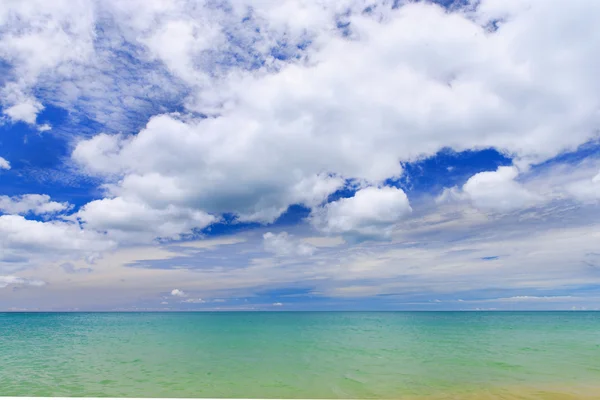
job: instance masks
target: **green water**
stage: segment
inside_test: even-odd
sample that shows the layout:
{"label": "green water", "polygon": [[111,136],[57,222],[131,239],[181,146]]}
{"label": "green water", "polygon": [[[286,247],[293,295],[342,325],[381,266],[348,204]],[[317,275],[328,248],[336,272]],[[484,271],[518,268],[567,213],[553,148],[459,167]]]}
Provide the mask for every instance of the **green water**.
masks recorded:
{"label": "green water", "polygon": [[516,393],[523,388],[560,388],[564,390],[592,390],[600,384],[600,313],[586,312],[498,313],[331,313],[0,313],[0,394],[8,396],[174,397],[347,398],[389,398],[487,393]]}

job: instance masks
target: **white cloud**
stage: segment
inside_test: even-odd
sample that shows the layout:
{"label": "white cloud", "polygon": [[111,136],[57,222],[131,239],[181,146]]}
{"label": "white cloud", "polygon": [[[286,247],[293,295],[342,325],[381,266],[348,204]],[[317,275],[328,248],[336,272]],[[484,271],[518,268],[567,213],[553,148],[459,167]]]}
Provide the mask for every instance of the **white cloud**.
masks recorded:
{"label": "white cloud", "polygon": [[442,193],[438,199],[439,203],[456,200],[469,200],[477,208],[483,211],[496,212],[507,212],[515,210],[527,208],[541,203],[545,199],[525,188],[524,185],[516,181],[519,174],[518,168],[511,166],[501,166],[495,171],[490,171],[478,173],[469,178],[461,189],[453,188],[447,189]]}
{"label": "white cloud", "polygon": [[586,179],[578,180],[568,185],[566,188],[567,193],[574,197],[577,200],[584,202],[589,202],[594,203],[600,201],[600,172],[590,179]]}
{"label": "white cloud", "polygon": [[[120,1],[34,1],[26,3],[10,1],[1,13],[0,56],[9,62],[17,78],[7,82],[5,92],[16,98],[5,104],[8,108],[23,102],[37,85],[47,89],[44,101],[53,101],[73,110],[76,103],[85,107],[89,115],[108,124],[110,112],[121,117],[127,104],[135,110],[152,110],[152,102],[180,97],[193,110],[234,111],[228,118],[260,119],[259,131],[279,131],[293,123],[309,123],[307,137],[339,139],[340,133],[380,152],[382,158],[372,165],[372,176],[398,173],[396,162],[429,154],[444,146],[460,149],[493,146],[515,154],[525,163],[541,160],[592,138],[598,99],[594,74],[597,61],[593,51],[599,41],[594,17],[599,11],[595,0],[549,6],[544,1],[530,0],[519,3],[484,0],[471,12],[450,12],[430,3],[406,4],[392,11],[390,1],[374,1],[371,14],[362,12],[367,4],[363,0],[329,1],[237,1],[227,11],[208,2]],[[350,40],[334,28],[340,17],[349,23]],[[291,57],[282,62],[272,56],[274,46],[284,40],[287,46],[276,50]],[[131,66],[149,72],[132,80],[128,70]],[[113,61],[124,51],[136,59],[130,66],[126,60]],[[503,20],[497,32],[488,32],[489,21]],[[561,28],[548,34],[543,21]],[[336,154],[350,150],[344,146],[336,146]],[[249,67],[263,64],[265,68],[248,72]],[[572,56],[552,58],[563,51]],[[312,43],[304,51],[296,47]],[[362,154],[360,146],[351,151]],[[259,97],[256,88],[263,88]]]}
{"label": "white cloud", "polygon": [[[37,116],[45,107],[37,100],[19,93],[15,86],[7,85],[0,93],[4,92],[5,98],[4,102],[12,105],[4,109],[3,113],[8,116],[13,123],[21,121],[33,126],[40,132],[51,130],[51,125],[48,124],[36,125]],[[17,90],[17,93],[11,93],[11,90]]]}
{"label": "white cloud", "polygon": [[277,302],[275,303],[274,303],[271,305],[278,307],[284,306],[283,305],[283,303]]}
{"label": "white cloud", "polygon": [[309,256],[315,253],[316,249],[315,247],[311,245],[294,238],[286,232],[282,232],[275,234],[271,232],[268,232],[263,235],[263,245],[266,251],[273,253],[279,256]]}
{"label": "white cloud", "polygon": [[11,244],[18,247],[27,248],[43,248],[61,250],[80,250],[92,249],[101,250],[106,249],[108,243],[102,242],[102,236],[97,235],[90,231],[85,231],[75,224],[58,221],[43,222],[25,219],[24,217],[15,215],[2,215],[0,218],[0,230],[4,239],[1,244]]}
{"label": "white cloud", "polygon": [[292,204],[300,203],[310,207],[317,205],[326,200],[328,196],[344,184],[343,179],[321,173],[322,168],[317,165],[311,166],[309,159],[301,162],[306,168],[281,168],[286,156],[297,158],[305,156],[299,154],[295,157],[291,152],[286,155],[260,149],[265,145],[251,138],[239,140],[229,137],[229,126],[221,124],[221,119],[208,119],[186,122],[174,116],[164,115],[152,119],[144,130],[131,139],[104,135],[80,142],[73,152],[74,160],[83,165],[86,170],[98,173],[113,174],[121,173],[122,179],[106,188],[110,194],[139,199],[140,205],[148,209],[164,207],[170,205],[177,207],[193,207],[212,214],[236,213],[242,221],[272,222]]}
{"label": "white cloud", "polygon": [[[420,209],[398,222],[390,241],[324,248],[310,257],[294,257],[275,259],[269,254],[256,253],[256,243],[240,242],[211,250],[186,248],[184,253],[172,253],[179,248],[170,244],[161,248],[122,249],[100,261],[92,274],[62,276],[53,270],[42,268],[36,271],[36,278],[52,282],[53,297],[48,293],[44,299],[61,298],[60,304],[94,305],[93,299],[99,304],[127,302],[145,299],[156,301],[156,293],[169,293],[175,288],[194,288],[194,293],[204,293],[203,298],[248,299],[251,306],[253,295],[271,289],[297,287],[310,289],[310,296],[299,295],[295,302],[299,308],[316,304],[323,298],[349,298],[348,304],[370,296],[375,303],[381,301],[392,307],[415,308],[411,304],[422,300],[457,298],[463,299],[465,304],[452,306],[469,307],[493,284],[495,297],[576,295],[578,287],[600,284],[597,272],[600,260],[596,249],[600,227],[596,224],[598,212],[595,208],[568,208],[556,211],[554,206],[546,205],[527,215],[502,214],[493,219],[473,219],[464,207],[455,204],[442,206],[444,214],[416,215]],[[175,306],[189,297],[167,300]],[[24,300],[14,306],[32,306]],[[555,308],[561,306],[556,302],[546,307]],[[116,285],[127,290],[115,290]]]}
{"label": "white cloud", "polygon": [[0,222],[0,262],[0,270],[5,263],[9,266],[17,259],[21,266],[34,265],[46,265],[51,262],[60,259],[80,259],[96,255],[115,247],[115,242],[107,239],[104,235],[91,231],[84,230],[76,224],[62,221],[49,221],[45,222],[30,220],[18,215],[0,215]]}
{"label": "white cloud", "polygon": [[205,303],[205,301],[203,299],[199,298],[190,298],[183,301],[181,302],[186,303],[198,304]]}
{"label": "white cloud", "polygon": [[35,287],[43,286],[47,283],[40,280],[23,278],[17,276],[7,275],[5,276],[0,276],[0,288],[5,288],[9,286],[17,286],[15,287],[24,286],[37,286]]}
{"label": "white cloud", "polygon": [[[350,178],[376,185],[402,173],[401,163],[432,155],[444,147],[460,150],[493,147],[511,155],[522,169],[591,140],[599,123],[600,89],[596,84],[597,60],[592,50],[600,41],[593,13],[600,13],[600,6],[592,1],[584,9],[576,5],[548,7],[543,2],[531,1],[523,8],[485,0],[473,13],[451,12],[429,3],[411,3],[376,17],[355,13],[348,16],[351,40],[329,29],[337,7],[307,1],[297,13],[313,20],[303,36],[315,39],[300,61],[280,62],[277,67],[248,72],[243,66],[228,74],[219,74],[208,86],[203,83],[205,70],[192,60],[213,44],[226,47],[217,28],[225,17],[219,12],[207,13],[196,22],[177,6],[152,4],[132,26],[148,28],[150,21],[159,21],[157,28],[141,39],[153,57],[160,58],[170,72],[187,84],[192,94],[186,103],[188,110],[210,113],[214,118],[194,119],[186,114],[154,116],[135,137],[101,135],[78,143],[72,157],[85,171],[107,177],[107,195],[134,200],[148,210],[163,210],[167,205],[217,215],[234,212],[242,221],[272,222],[293,203],[315,208]],[[477,207],[505,210],[534,201],[505,170],[498,170],[499,182],[476,183],[489,175],[476,177],[463,188]],[[302,37],[297,24],[279,12],[293,8],[293,3],[271,4],[257,7],[257,23],[268,27],[266,35],[295,32],[294,38]],[[489,186],[502,195],[508,192],[517,197],[498,202],[483,192]],[[508,15],[496,32],[488,33],[488,21]],[[572,34],[547,33],[544,23],[551,23]],[[122,6],[119,10],[129,16],[133,8]],[[573,56],[552,59],[562,51]],[[165,51],[163,42],[178,43]]]}
{"label": "white cloud", "polygon": [[187,293],[184,292],[184,291],[177,289],[173,289],[171,292],[171,296],[178,297],[187,297]]}
{"label": "white cloud", "polygon": [[32,97],[31,93],[40,80],[55,82],[70,79],[75,66],[90,59],[93,53],[94,21],[94,3],[89,1],[72,2],[67,0],[51,1],[36,0],[27,2],[10,1],[3,6],[0,12],[0,25],[4,26],[0,39],[0,58],[7,61],[16,73],[16,80],[8,79],[1,90],[4,113],[14,121],[23,121],[30,124],[35,124],[38,113],[44,108],[40,101]]}
{"label": "white cloud", "polygon": [[21,121],[25,122],[29,124],[36,124],[37,114],[44,108],[37,100],[28,99],[21,103],[16,104],[4,110],[4,113],[10,117],[14,121]]}
{"label": "white cloud", "polygon": [[[116,197],[92,201],[80,209],[75,216],[82,222],[86,229],[107,232],[109,236],[123,242],[148,242],[156,238],[180,238],[182,234],[191,233],[193,229],[201,229],[217,221],[215,217],[204,212],[190,208],[180,207],[167,203],[155,205],[155,208],[136,199],[128,199],[121,197]],[[162,190],[157,186],[155,190]]]}
{"label": "white cloud", "polygon": [[10,165],[9,161],[8,161],[2,157],[0,157],[0,170],[4,169],[5,170],[9,170],[11,169],[11,165]]}
{"label": "white cloud", "polygon": [[[0,23],[4,28],[0,38],[0,56],[9,63],[15,76],[9,75],[3,92],[5,107],[17,104],[16,98],[38,96],[41,103],[58,105],[78,116],[84,115],[119,131],[138,125],[136,112],[146,113],[154,109],[161,109],[160,102],[180,102],[188,96],[193,98],[204,94],[198,92],[203,86],[213,84],[207,79],[218,80],[231,69],[252,67],[261,61],[270,66],[280,63],[271,54],[272,48],[284,38],[290,50],[314,35],[297,25],[300,14],[316,29],[322,31],[335,26],[334,16],[356,1],[339,2],[333,9],[311,1],[298,5],[295,1],[273,2],[239,1],[222,8],[206,1],[180,1],[172,2],[160,0],[104,1],[85,0],[76,2],[32,0],[26,4],[15,1],[8,1],[0,12]],[[286,12],[296,12],[296,18],[287,17]]]}
{"label": "white cloud", "polygon": [[[377,249],[365,248],[342,256],[336,255],[339,260],[332,260],[325,264],[329,266],[326,270],[320,269],[319,274],[331,276],[335,281],[321,287],[318,291],[334,297],[369,297],[379,294],[393,294],[400,298],[418,298],[424,293],[460,294],[461,297],[474,290],[478,297],[492,282],[494,287],[506,291],[547,293],[558,290],[569,293],[576,287],[588,285],[598,281],[597,273],[598,257],[589,258],[586,254],[593,253],[594,243],[599,236],[594,232],[595,226],[566,227],[557,223],[554,228],[537,222],[532,224],[522,221],[517,236],[513,229],[502,229],[503,224],[496,222],[437,230],[437,235],[428,235],[429,241],[409,241],[420,236],[407,232],[405,245],[398,243],[391,245],[385,250],[379,245]],[[485,259],[494,256],[493,262]]]}
{"label": "white cloud", "polygon": [[50,200],[50,196],[37,194],[25,194],[27,195],[8,197],[10,196],[0,196],[0,212],[7,214],[25,214],[30,213],[38,215],[43,215],[60,213],[68,210],[71,206],[67,202],[62,203],[53,201]]}
{"label": "white cloud", "polygon": [[49,124],[42,124],[37,126],[38,131],[43,132],[44,132],[48,131],[52,129],[52,126]]}
{"label": "white cloud", "polygon": [[186,19],[171,20],[165,23],[152,33],[149,37],[142,39],[153,56],[165,63],[170,72],[192,85],[207,84],[210,77],[195,68],[193,60],[201,55],[203,51],[216,47],[216,43],[223,43],[225,39],[218,21]]}
{"label": "white cloud", "polygon": [[120,135],[109,135],[101,133],[88,140],[83,140],[78,143],[71,155],[75,162],[85,165],[89,173],[108,174],[116,173],[123,169],[124,167],[118,158],[119,150],[128,142]]}
{"label": "white cloud", "polygon": [[381,238],[389,237],[395,224],[412,211],[407,197],[402,189],[391,187],[367,187],[356,192],[352,198],[345,198],[329,203],[320,209],[316,209],[311,216],[311,221],[313,225],[324,232],[332,234],[340,234],[352,237]]}
{"label": "white cloud", "polygon": [[[320,267],[269,269],[271,260],[252,260],[247,268],[216,267],[202,275],[206,285],[238,288],[318,279],[324,293],[369,293],[408,288],[392,281],[376,288],[359,280],[395,278],[401,262],[403,272],[430,289],[449,282],[457,269],[466,283],[481,288],[488,268],[466,257],[446,257],[445,251],[469,251],[467,243],[494,254],[501,248],[490,242],[467,242],[464,249],[447,245],[419,250],[403,248],[405,242],[417,246],[436,237],[442,243],[481,228],[486,235],[502,235],[501,227],[482,229],[486,215],[459,204],[439,206],[441,211],[422,215],[420,199],[411,206],[403,190],[381,186],[386,179],[402,175],[402,163],[430,156],[446,146],[457,151],[493,147],[514,159],[515,166],[474,175],[460,188],[449,189],[445,195],[470,202],[481,211],[502,213],[527,208],[535,217],[556,222],[567,211],[548,208],[546,201],[578,200],[590,204],[600,197],[592,174],[569,176],[562,188],[526,175],[529,167],[595,138],[600,120],[599,28],[600,3],[593,0],[548,5],[544,0],[507,1],[483,0],[471,11],[449,11],[428,2],[411,2],[392,11],[389,1],[375,2],[374,13],[363,12],[365,1],[237,1],[228,9],[207,2],[34,0],[25,2],[11,1],[0,7],[0,56],[8,65],[0,94],[3,112],[12,119],[34,124],[43,107],[53,104],[106,125],[104,132],[125,132],[120,135],[98,134],[75,143],[72,158],[84,174],[100,177],[104,198],[88,203],[66,221],[38,222],[15,216],[0,216],[0,260],[11,268],[22,259],[39,266],[60,257],[92,257],[117,245],[148,242],[158,237],[178,239],[220,220],[223,213],[234,213],[239,221],[274,222],[292,203],[311,208],[311,224],[326,234],[337,234],[350,239],[387,238],[400,248],[383,255],[365,245],[324,248],[314,255]],[[580,252],[592,252],[590,241],[564,250],[558,261],[546,256],[559,235],[542,237],[538,233],[526,243],[503,240],[518,256],[496,262],[514,274],[531,261],[526,254],[536,253],[529,280],[551,261],[549,276],[564,278],[557,266],[579,262]],[[312,253],[299,239],[274,231],[264,238],[265,247],[279,254]],[[331,194],[346,186],[348,182],[361,182],[355,197],[325,204]],[[47,199],[26,207],[23,200],[3,197],[6,208],[32,210],[54,203]],[[345,35],[335,26],[340,18],[349,23]],[[573,234],[582,240],[594,229],[588,227]],[[133,136],[132,128],[148,118],[147,126]],[[502,215],[495,222],[512,225],[511,215]],[[289,57],[281,61],[271,55],[280,52]],[[498,21],[498,30],[490,31],[490,21]],[[11,165],[0,157],[0,169]],[[444,215],[445,206],[458,212]],[[176,107],[180,114],[163,114]]]}

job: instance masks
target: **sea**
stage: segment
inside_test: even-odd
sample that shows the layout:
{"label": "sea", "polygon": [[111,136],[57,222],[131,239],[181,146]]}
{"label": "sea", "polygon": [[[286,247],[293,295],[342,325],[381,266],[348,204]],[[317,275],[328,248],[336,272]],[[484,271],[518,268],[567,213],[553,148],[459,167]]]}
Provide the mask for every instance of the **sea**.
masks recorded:
{"label": "sea", "polygon": [[600,312],[288,312],[144,313],[0,313],[0,396],[223,398],[338,399],[600,399]]}

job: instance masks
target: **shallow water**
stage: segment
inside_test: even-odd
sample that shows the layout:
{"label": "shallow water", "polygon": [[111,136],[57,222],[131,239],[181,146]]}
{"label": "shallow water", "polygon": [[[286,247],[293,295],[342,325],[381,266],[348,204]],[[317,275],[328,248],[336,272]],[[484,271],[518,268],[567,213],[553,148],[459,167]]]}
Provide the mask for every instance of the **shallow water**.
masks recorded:
{"label": "shallow water", "polygon": [[600,313],[588,312],[409,313],[321,313],[0,313],[0,389],[3,396],[159,397],[322,398],[493,399],[563,399],[600,398]]}

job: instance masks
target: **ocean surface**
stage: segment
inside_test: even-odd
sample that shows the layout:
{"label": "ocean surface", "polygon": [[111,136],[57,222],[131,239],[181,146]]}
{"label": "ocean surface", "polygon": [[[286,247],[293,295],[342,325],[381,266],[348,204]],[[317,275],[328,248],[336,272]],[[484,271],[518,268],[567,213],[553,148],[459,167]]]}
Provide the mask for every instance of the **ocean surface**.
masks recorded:
{"label": "ocean surface", "polygon": [[150,397],[307,398],[504,399],[600,399],[600,312],[510,312],[262,313],[247,313],[0,313],[0,396]]}

